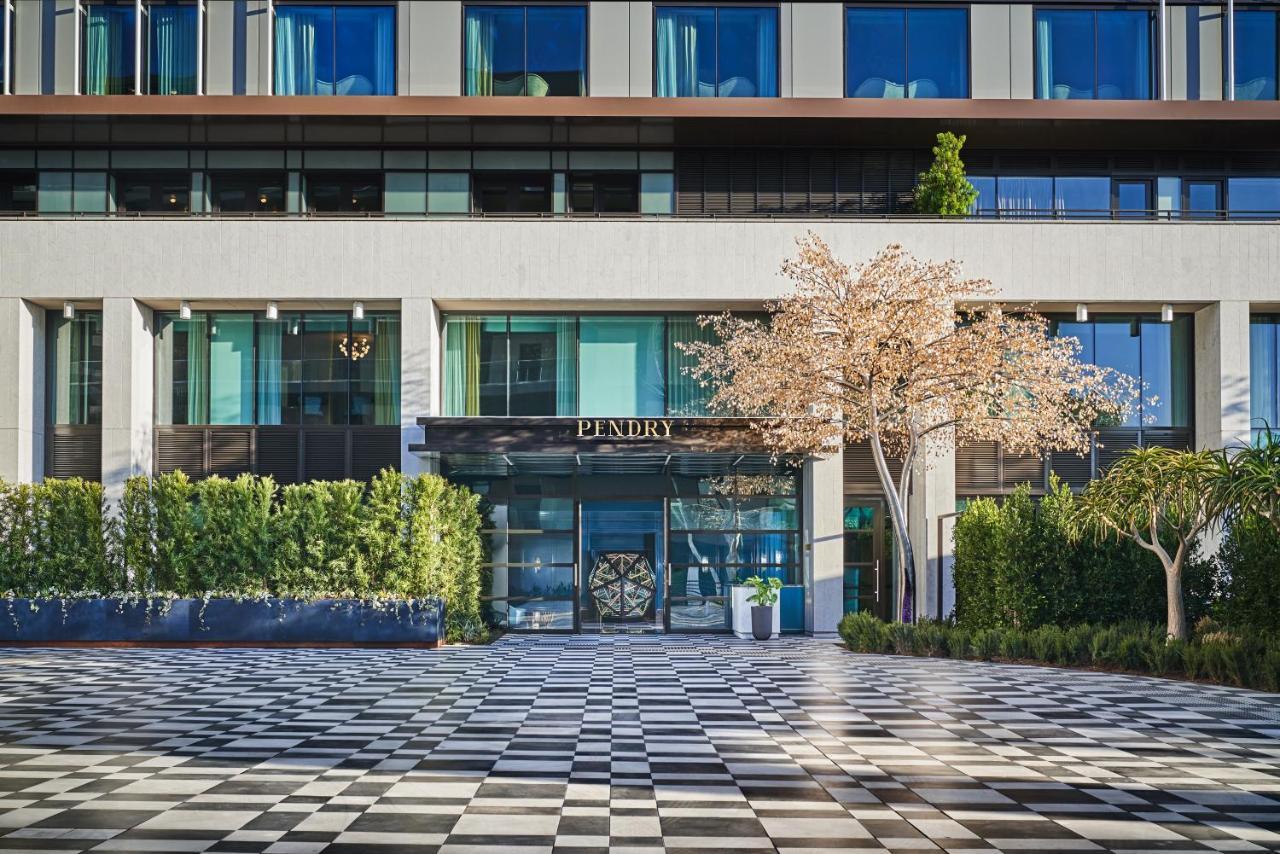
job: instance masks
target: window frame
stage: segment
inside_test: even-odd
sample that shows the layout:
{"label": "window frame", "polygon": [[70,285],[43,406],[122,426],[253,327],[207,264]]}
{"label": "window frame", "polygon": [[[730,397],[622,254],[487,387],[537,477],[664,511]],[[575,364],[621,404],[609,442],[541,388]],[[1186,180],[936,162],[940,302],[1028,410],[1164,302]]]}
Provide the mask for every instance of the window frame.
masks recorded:
{"label": "window frame", "polygon": [[904,16],[903,61],[904,83],[910,66],[908,10],[926,11],[937,10],[959,10],[965,13],[964,43],[966,47],[966,58],[964,78],[964,94],[960,96],[934,99],[916,99],[904,96],[903,100],[942,100],[955,101],[972,99],[973,54],[972,43],[972,5],[956,2],[922,3],[905,3],[894,5],[878,5],[862,0],[862,2],[847,2],[842,5],[841,25],[842,29],[842,98],[857,100],[886,100],[870,98],[855,98],[849,92],[849,12],[856,10],[882,11],[889,10],[901,10]]}
{"label": "window frame", "polygon": [[[523,76],[528,77],[528,12],[530,8],[575,7],[584,9],[583,74],[583,94],[576,96],[552,96],[557,97],[589,97],[591,93],[590,57],[591,39],[590,31],[591,13],[589,0],[546,0],[542,2],[529,2],[525,0],[465,0],[462,4],[461,26],[459,35],[460,61],[459,93],[462,97],[477,98],[504,97],[489,95],[468,95],[466,91],[467,41],[466,29],[467,9],[474,7],[510,7],[522,9],[523,41]],[[533,97],[527,95],[505,97]]]}
{"label": "window frame", "polygon": [[[657,36],[659,13],[661,9],[690,7],[715,9],[715,59],[716,79],[714,85],[718,92],[711,99],[730,97],[720,95],[718,91],[721,84],[720,51],[720,11],[724,9],[772,9],[775,14],[775,64],[774,75],[777,80],[777,94],[770,96],[753,96],[758,99],[769,99],[782,98],[781,72],[782,66],[782,26],[781,3],[776,0],[739,0],[735,2],[720,2],[716,0],[691,0],[685,3],[674,0],[664,0],[653,3],[650,34],[651,38],[651,97],[659,97],[657,87],[658,40]],[[702,96],[676,96],[682,99],[700,99]]]}
{"label": "window frame", "polygon": [[269,93],[273,96],[279,96],[276,80],[279,59],[275,47],[277,32],[277,13],[279,9],[297,6],[329,7],[333,14],[333,34],[332,52],[334,73],[336,78],[338,51],[337,47],[338,33],[336,12],[339,7],[364,8],[388,8],[392,10],[392,20],[395,28],[391,42],[391,55],[390,64],[392,71],[393,90],[389,95],[381,96],[376,95],[364,96],[339,95],[335,92],[330,95],[300,95],[283,97],[394,97],[400,94],[400,82],[399,68],[400,50],[399,42],[400,34],[399,0],[271,0],[268,38],[270,62],[269,75]]}
{"label": "window frame", "polygon": [[[1032,100],[1052,101],[1057,99],[1037,96],[1035,89],[1037,76],[1040,38],[1036,24],[1038,15],[1042,12],[1078,11],[1092,13],[1092,48],[1093,52],[1092,97],[1084,100],[1098,101],[1102,100],[1123,102],[1130,101],[1140,102],[1160,100],[1159,51],[1164,48],[1158,41],[1156,15],[1152,7],[1145,5],[1131,6],[1112,4],[1078,4],[1047,5],[1043,3],[1036,3],[1031,6],[1032,16]],[[1146,98],[1136,99],[1098,99],[1099,77],[1099,33],[1098,16],[1099,12],[1140,12],[1147,15],[1147,35],[1149,48],[1148,79],[1149,92]]]}
{"label": "window frame", "polygon": [[[1228,61],[1238,58],[1238,37],[1235,45],[1237,49],[1232,56],[1228,56],[1226,26],[1222,26],[1222,40],[1221,51],[1223,60],[1222,89],[1222,100],[1237,100],[1258,101],[1263,103],[1280,101],[1280,7],[1264,5],[1247,5],[1234,7],[1233,13],[1237,16],[1243,13],[1269,12],[1274,15],[1276,50],[1273,57],[1272,74],[1276,81],[1276,97],[1269,99],[1236,99],[1233,92],[1228,91],[1228,81],[1232,79],[1237,87],[1240,81],[1235,77],[1236,68],[1227,69]],[[1222,15],[1226,17],[1225,5],[1222,9]],[[1234,20],[1232,22],[1233,29],[1238,29]]]}

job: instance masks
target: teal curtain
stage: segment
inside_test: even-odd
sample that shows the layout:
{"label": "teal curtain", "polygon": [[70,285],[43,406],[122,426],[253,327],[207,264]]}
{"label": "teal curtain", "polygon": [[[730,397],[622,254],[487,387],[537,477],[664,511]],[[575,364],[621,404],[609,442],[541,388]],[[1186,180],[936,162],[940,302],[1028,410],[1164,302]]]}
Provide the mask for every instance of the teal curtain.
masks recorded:
{"label": "teal curtain", "polygon": [[[675,10],[659,10],[656,36],[657,42],[655,80],[657,97],[691,97],[699,94],[698,79],[699,53],[700,46],[698,36],[699,16]],[[713,45],[706,45],[705,50],[714,51]]]}
{"label": "teal curtain", "polygon": [[494,53],[496,26],[496,11],[483,9],[468,9],[466,15],[465,38],[465,94],[469,96],[488,96],[494,94]]}
{"label": "teal curtain", "polygon": [[[396,94],[395,43],[395,12],[393,8],[385,14],[375,15],[375,36],[374,55],[376,59],[375,86],[374,95],[392,95]],[[395,423],[399,423],[397,414]]]}
{"label": "teal curtain", "polygon": [[207,421],[194,423],[225,424],[253,424],[253,355],[254,321],[251,314],[242,313],[222,313],[210,315],[207,340],[208,376]]}
{"label": "teal curtain", "polygon": [[374,326],[374,406],[375,424],[389,426],[400,424],[400,390],[401,346],[400,323],[398,316],[375,317]]}
{"label": "teal curtain", "polygon": [[202,313],[196,313],[187,321],[179,321],[175,326],[180,327],[185,324],[188,338],[187,345],[187,419],[185,423],[203,425],[209,423],[209,367],[210,349],[208,317]]}
{"label": "teal curtain", "polygon": [[101,423],[101,314],[97,312],[80,312],[73,320],[57,316],[51,317],[47,330],[48,377],[46,385],[49,398],[48,409],[51,423],[59,425],[77,425]]}
{"label": "teal curtain", "polygon": [[83,65],[83,93],[89,95],[131,94],[134,90],[135,15],[133,6],[113,6],[92,4],[85,7]]}
{"label": "teal curtain", "polygon": [[286,320],[262,320],[257,323],[256,336],[257,383],[256,392],[257,424],[282,424],[282,346]]}
{"label": "teal curtain", "polygon": [[697,363],[697,359],[681,350],[678,344],[700,342],[715,344],[720,341],[711,325],[699,326],[695,315],[683,316],[673,316],[668,319],[667,380],[667,414],[697,418],[710,414],[707,405],[714,391],[711,387],[703,388],[689,372]]}
{"label": "teal curtain", "polygon": [[460,316],[447,318],[445,333],[445,416],[479,415],[480,347],[481,318],[472,316]]}
{"label": "teal curtain", "polygon": [[1035,97],[1041,99],[1048,99],[1054,97],[1052,86],[1053,30],[1050,20],[1045,16],[1038,16],[1035,22]]}
{"label": "teal curtain", "polygon": [[561,416],[577,415],[577,319],[572,317],[560,317],[555,320],[556,344],[556,415]]}
{"label": "teal curtain", "polygon": [[617,417],[656,417],[665,414],[663,362],[663,317],[638,315],[612,317],[584,316],[580,318],[579,366],[580,378],[579,414],[586,416]]}
{"label": "teal curtain", "polygon": [[147,7],[148,31],[148,90],[150,94],[173,95],[195,93],[196,16],[198,12],[195,6],[183,5],[154,4]]}
{"label": "teal curtain", "polygon": [[318,31],[322,29],[327,31],[331,25],[333,12],[332,7],[313,8],[280,6],[276,12],[275,43],[275,95],[306,95],[329,94],[332,89],[331,81],[321,81],[318,76],[319,50],[332,51],[332,44],[318,44]]}

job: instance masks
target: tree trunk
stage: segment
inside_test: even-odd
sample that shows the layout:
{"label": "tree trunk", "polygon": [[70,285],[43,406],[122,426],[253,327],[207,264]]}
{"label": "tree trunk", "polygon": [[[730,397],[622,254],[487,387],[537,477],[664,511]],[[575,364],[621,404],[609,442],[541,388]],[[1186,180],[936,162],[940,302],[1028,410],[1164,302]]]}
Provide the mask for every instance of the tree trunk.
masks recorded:
{"label": "tree trunk", "polygon": [[[899,582],[895,599],[895,620],[912,623],[914,612],[914,554],[908,532],[905,512],[900,494],[891,477],[879,438],[873,433],[869,439],[879,479],[888,505],[900,556],[898,571]],[[904,482],[908,482],[906,474]]]}
{"label": "tree trunk", "polygon": [[1169,637],[1181,640],[1188,640],[1190,636],[1185,610],[1182,581],[1182,555],[1166,566],[1167,632]]}

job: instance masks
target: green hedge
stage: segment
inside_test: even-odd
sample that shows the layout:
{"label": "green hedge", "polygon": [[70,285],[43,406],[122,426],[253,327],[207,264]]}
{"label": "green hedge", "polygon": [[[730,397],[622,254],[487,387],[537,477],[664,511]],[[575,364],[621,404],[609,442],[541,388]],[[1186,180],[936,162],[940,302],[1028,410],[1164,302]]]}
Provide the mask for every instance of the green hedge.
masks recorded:
{"label": "green hedge", "polygon": [[193,483],[182,472],[128,480],[117,513],[108,513],[101,485],[77,479],[30,484],[0,483],[0,593],[21,597],[101,595],[335,597],[413,599],[440,596],[446,603],[451,636],[483,634],[479,605],[480,567],[483,557],[477,494],[431,474],[412,479],[387,469],[366,485],[355,481],[316,482],[278,487],[271,478],[243,475],[233,480],[215,477]]}
{"label": "green hedge", "polygon": [[840,636],[851,651],[980,660],[997,659],[1079,667],[1118,669],[1159,676],[1183,677],[1269,691],[1280,691],[1280,641],[1273,635],[1251,634],[1247,638],[1224,631],[1207,619],[1201,619],[1193,641],[1167,640],[1164,623],[1131,621],[1109,626],[1083,624],[1066,628],[1050,625],[1027,630],[1012,628],[982,628],[973,630],[950,623],[926,621],[915,624],[887,624],[865,612],[846,615],[839,625]]}
{"label": "green hedge", "polygon": [[[1068,626],[1084,623],[1110,624],[1128,620],[1161,623],[1166,615],[1164,574],[1157,557],[1129,541],[1071,537],[1071,522],[1078,500],[1068,487],[1054,479],[1047,494],[1037,503],[1024,485],[1000,503],[988,498],[974,500],[956,521],[954,579],[956,594],[955,621],[968,630]],[[1193,554],[1184,571],[1184,591],[1189,622],[1208,614],[1214,598],[1216,574],[1214,564]]]}
{"label": "green hedge", "polygon": [[1233,627],[1247,627],[1255,631],[1280,634],[1280,536],[1264,518],[1253,516],[1231,519],[1217,556],[1223,588],[1222,600],[1215,610],[1224,622]]}

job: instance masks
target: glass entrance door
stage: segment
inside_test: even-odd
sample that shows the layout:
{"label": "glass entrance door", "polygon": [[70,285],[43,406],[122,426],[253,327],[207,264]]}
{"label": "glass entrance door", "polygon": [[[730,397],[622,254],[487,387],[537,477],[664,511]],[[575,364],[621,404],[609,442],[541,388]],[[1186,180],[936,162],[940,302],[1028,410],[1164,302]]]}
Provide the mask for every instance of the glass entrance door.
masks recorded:
{"label": "glass entrance door", "polygon": [[621,499],[581,502],[581,550],[579,566],[579,625],[583,631],[622,630],[658,630],[662,627],[664,608],[665,554],[664,507],[662,499]]}
{"label": "glass entrance door", "polygon": [[889,528],[884,502],[880,499],[846,496],[845,502],[843,531],[844,547],[843,571],[844,579],[844,613],[869,612],[882,619],[888,619],[892,611],[893,596],[892,589],[892,534]]}

